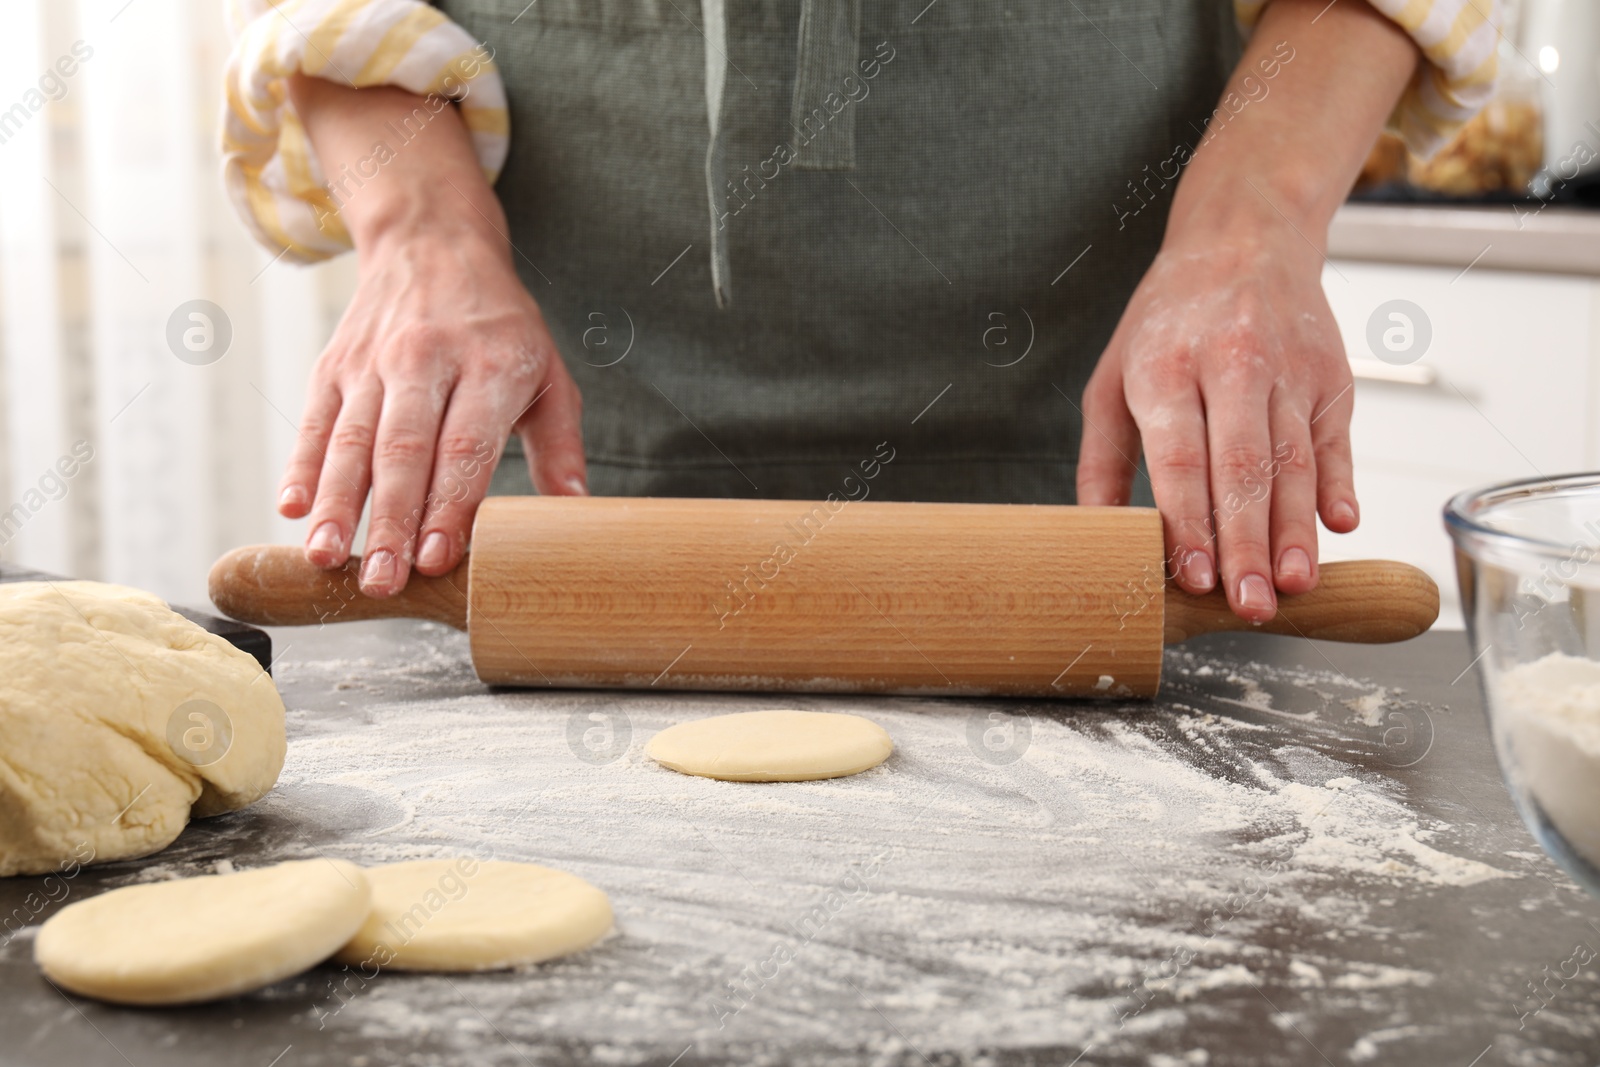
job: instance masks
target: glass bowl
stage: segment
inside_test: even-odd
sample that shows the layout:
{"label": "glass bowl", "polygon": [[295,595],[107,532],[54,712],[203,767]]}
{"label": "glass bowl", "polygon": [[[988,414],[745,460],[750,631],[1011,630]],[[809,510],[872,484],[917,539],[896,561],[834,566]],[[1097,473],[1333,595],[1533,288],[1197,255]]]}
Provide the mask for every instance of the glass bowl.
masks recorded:
{"label": "glass bowl", "polygon": [[1457,495],[1444,510],[1445,525],[1453,541],[1463,610],[1483,690],[1501,773],[1523,818],[1546,851],[1593,895],[1600,896],[1600,473],[1513,482]]}

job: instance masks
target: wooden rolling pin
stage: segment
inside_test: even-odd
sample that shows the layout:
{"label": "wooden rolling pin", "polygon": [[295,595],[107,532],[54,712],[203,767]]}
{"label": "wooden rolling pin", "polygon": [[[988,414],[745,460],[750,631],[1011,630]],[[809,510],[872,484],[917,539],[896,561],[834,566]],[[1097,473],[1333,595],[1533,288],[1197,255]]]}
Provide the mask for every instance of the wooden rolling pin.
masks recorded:
{"label": "wooden rolling pin", "polygon": [[1438,614],[1438,590],[1425,573],[1401,563],[1374,561],[1325,564],[1315,591],[1282,598],[1276,618],[1257,627],[1232,615],[1221,592],[1192,597],[1164,580],[1162,527],[1156,510],[1134,508],[639,498],[502,497],[486,500],[477,513],[470,558],[438,579],[413,574],[404,592],[389,599],[369,599],[357,590],[359,559],[327,572],[308,564],[296,546],[246,547],[223,556],[210,573],[210,594],[220,610],[245,622],[276,626],[399,616],[429,619],[469,631],[474,668],[485,683],[509,685],[1032,696],[1154,696],[1159,687],[1163,645],[1208,632],[1250,630],[1342,641],[1390,642],[1425,632]]}

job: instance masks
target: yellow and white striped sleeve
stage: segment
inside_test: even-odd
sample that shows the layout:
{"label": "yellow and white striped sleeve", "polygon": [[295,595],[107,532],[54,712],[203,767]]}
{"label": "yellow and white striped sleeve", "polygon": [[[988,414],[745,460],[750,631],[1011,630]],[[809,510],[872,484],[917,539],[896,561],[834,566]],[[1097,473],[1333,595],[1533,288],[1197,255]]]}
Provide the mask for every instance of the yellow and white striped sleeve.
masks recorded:
{"label": "yellow and white striped sleeve", "polygon": [[[1419,70],[1392,115],[1389,124],[1400,133],[1413,153],[1425,158],[1436,152],[1491,98],[1495,88],[1501,0],[1363,0],[1407,31],[1429,62]],[[1235,17],[1247,30],[1253,26],[1269,0],[1234,0]]]}
{"label": "yellow and white striped sleeve", "polygon": [[226,105],[222,133],[225,184],[238,212],[261,243],[291,259],[309,263],[349,250],[352,241],[338,214],[338,201],[288,97],[287,79],[297,72],[354,87],[393,85],[424,97],[431,113],[454,101],[468,129],[478,158],[491,183],[503,167],[509,147],[509,122],[505,92],[490,49],[422,0],[229,0],[228,16],[235,43],[225,74]]}

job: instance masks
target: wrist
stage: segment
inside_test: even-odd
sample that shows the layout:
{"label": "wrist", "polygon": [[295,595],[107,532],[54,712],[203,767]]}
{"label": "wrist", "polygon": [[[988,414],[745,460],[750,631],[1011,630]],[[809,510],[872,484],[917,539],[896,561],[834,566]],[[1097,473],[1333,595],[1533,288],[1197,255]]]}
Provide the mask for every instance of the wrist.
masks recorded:
{"label": "wrist", "polygon": [[475,198],[456,181],[456,189],[442,182],[430,188],[389,188],[358,204],[355,197],[342,208],[343,218],[359,256],[382,256],[395,246],[411,246],[429,242],[473,248],[489,248],[502,258],[510,258],[504,213],[493,194]]}
{"label": "wrist", "polygon": [[506,224],[503,211],[480,168],[467,131],[456,108],[437,96],[423,97],[389,86],[355,89],[299,74],[290,79],[288,92],[327,175],[325,190],[358,251],[396,241],[409,242],[433,233],[469,240],[505,241]]}
{"label": "wrist", "polygon": [[1302,231],[1299,226],[1264,205],[1265,211],[1217,213],[1186,227],[1170,228],[1160,248],[1160,258],[1174,269],[1203,272],[1208,275],[1279,277],[1318,282],[1326,259],[1321,235]]}
{"label": "wrist", "polygon": [[1325,257],[1328,227],[1341,198],[1332,199],[1308,183],[1294,181],[1282,175],[1234,174],[1226,180],[1189,181],[1202,175],[1190,173],[1179,187],[1163,240],[1163,252],[1179,252],[1221,247],[1253,247],[1285,258],[1287,265],[1303,264],[1319,271]]}

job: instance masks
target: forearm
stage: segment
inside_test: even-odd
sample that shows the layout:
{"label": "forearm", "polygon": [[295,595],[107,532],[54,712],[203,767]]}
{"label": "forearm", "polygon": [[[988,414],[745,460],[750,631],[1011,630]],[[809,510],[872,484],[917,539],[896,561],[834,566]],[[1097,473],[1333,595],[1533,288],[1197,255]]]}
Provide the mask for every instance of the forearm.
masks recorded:
{"label": "forearm", "polygon": [[444,238],[479,238],[496,247],[505,248],[506,219],[475,155],[466,128],[455,107],[440,97],[425,98],[393,87],[354,89],[298,74],[290,80],[290,97],[315,149],[328,184],[328,192],[359,253],[384,241],[409,239],[423,233]]}
{"label": "forearm", "polygon": [[1244,232],[1259,224],[1290,224],[1321,252],[1332,215],[1346,197],[1382,125],[1413,74],[1418,58],[1417,48],[1400,28],[1361,0],[1274,0],[1263,14],[1217,110],[1224,121],[1214,121],[1194,153],[1176,192],[1165,240],[1170,247],[1211,240],[1215,234]]}
{"label": "forearm", "polygon": [[512,267],[506,221],[454,104],[392,88],[353,89],[297,75],[290,96],[327,179],[327,189],[310,197],[330,239],[352,238],[361,262],[356,289],[330,341],[313,369],[301,424],[280,492],[280,513],[309,519],[306,558],[320,567],[337,567],[349,560],[364,507],[371,505],[360,587],[370,596],[390,596],[404,586],[412,568],[433,576],[449,573],[466,551],[475,510],[486,492],[504,440],[513,430],[523,437],[533,486],[541,495],[585,493],[579,394],[533,300]]}

